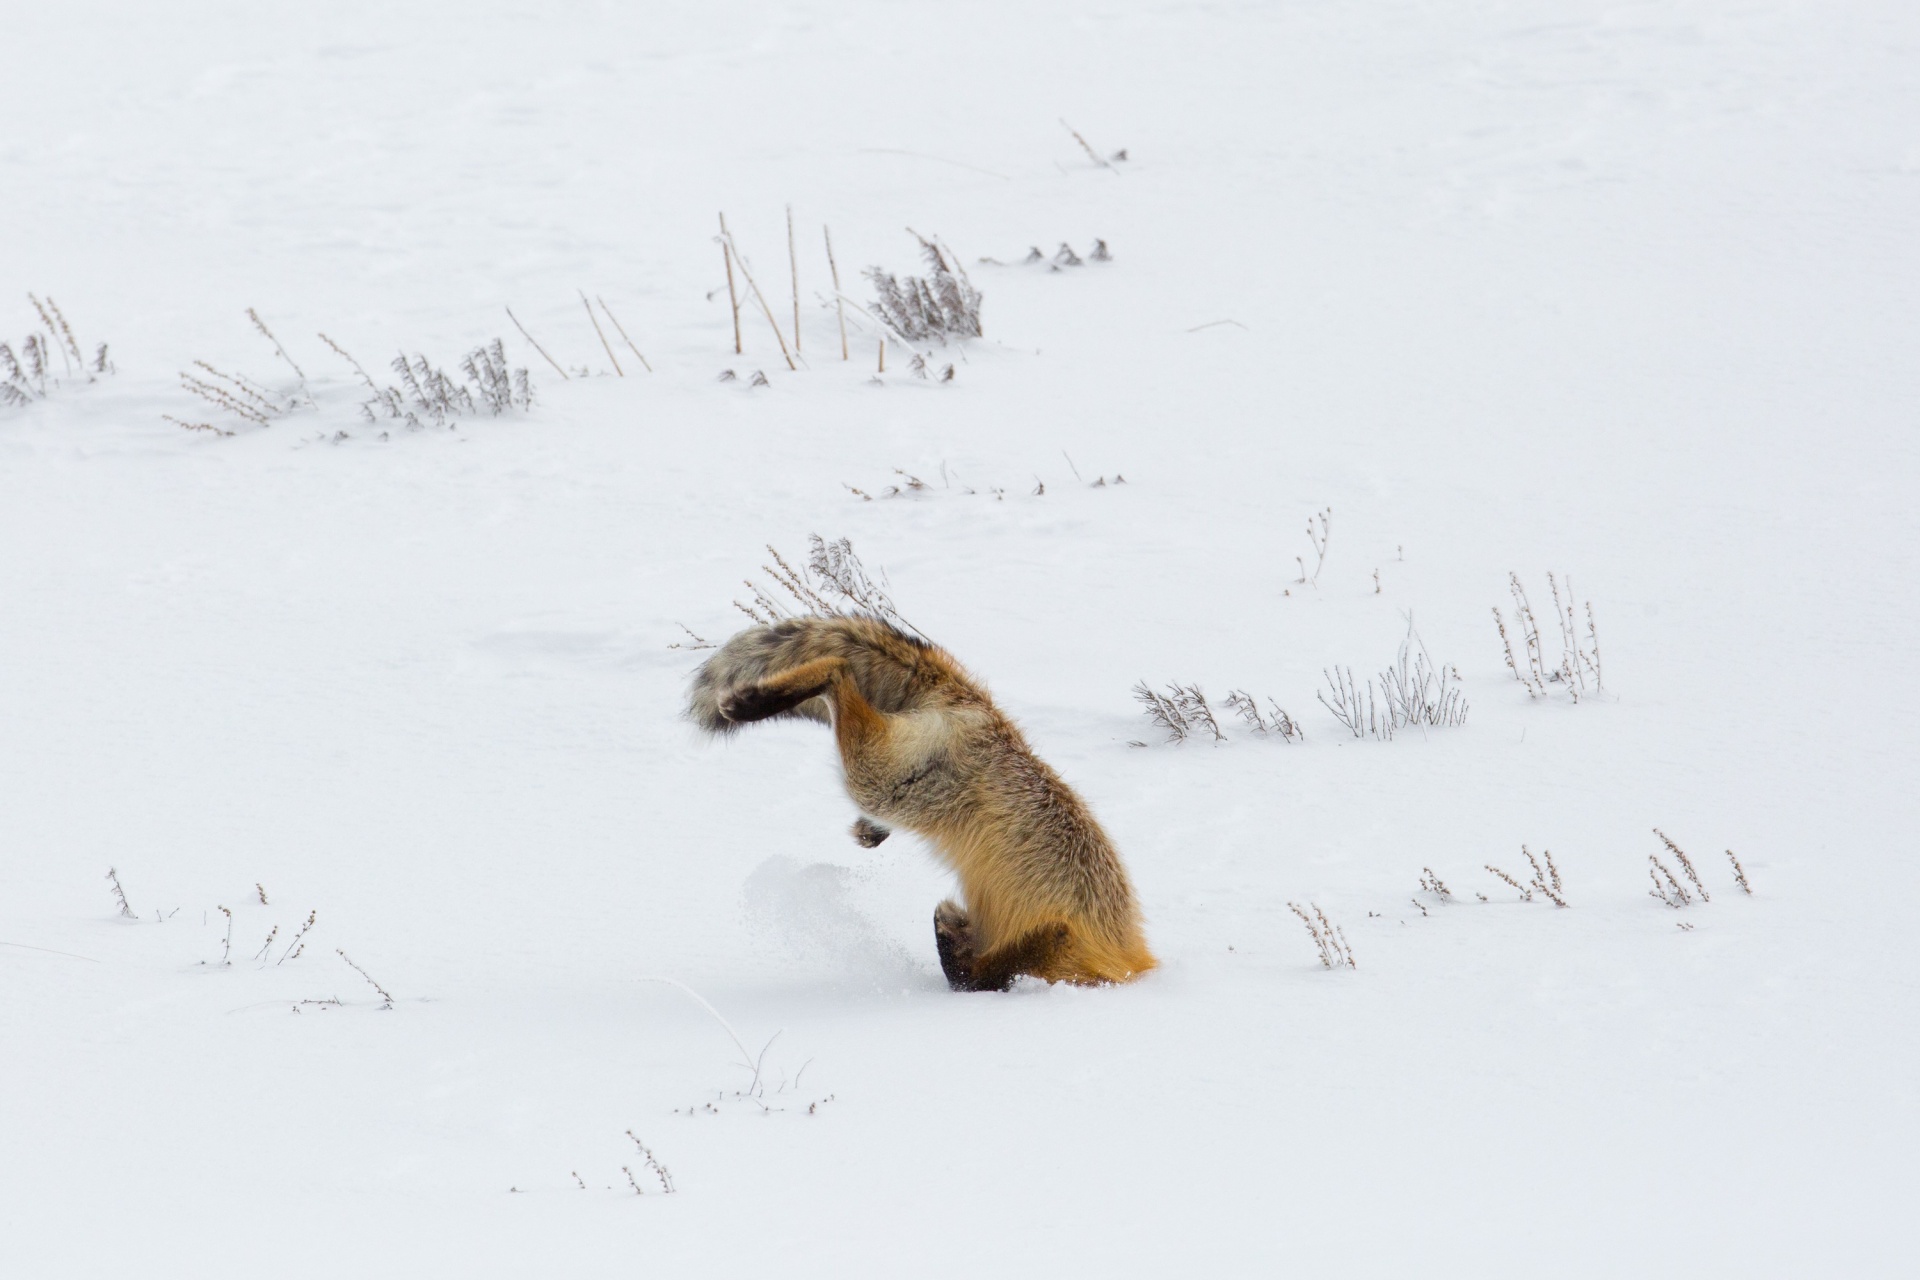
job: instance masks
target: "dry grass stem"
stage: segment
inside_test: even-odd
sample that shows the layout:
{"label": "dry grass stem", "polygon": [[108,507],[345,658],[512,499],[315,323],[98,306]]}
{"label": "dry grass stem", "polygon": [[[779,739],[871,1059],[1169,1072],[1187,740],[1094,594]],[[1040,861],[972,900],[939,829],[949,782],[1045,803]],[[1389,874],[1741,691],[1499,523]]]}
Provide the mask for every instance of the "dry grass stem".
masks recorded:
{"label": "dry grass stem", "polygon": [[1531,888],[1563,908],[1569,906],[1563,895],[1559,874],[1553,864],[1550,851],[1543,851],[1548,870],[1543,872],[1540,861],[1536,859],[1527,846],[1523,843],[1522,850],[1532,868]]}
{"label": "dry grass stem", "polygon": [[1314,941],[1324,968],[1331,969],[1342,967],[1357,969],[1357,963],[1342,931],[1330,922],[1323,911],[1314,903],[1307,904],[1313,909],[1311,915],[1297,903],[1289,902],[1288,906],[1303,922]]}
{"label": "dry grass stem", "polygon": [[1551,572],[1547,575],[1554,602],[1554,613],[1561,640],[1561,656],[1557,665],[1549,666],[1539,624],[1518,573],[1509,573],[1509,589],[1515,614],[1515,624],[1524,643],[1524,664],[1517,655],[1500,608],[1492,609],[1509,669],[1533,699],[1547,697],[1550,684],[1559,684],[1576,704],[1589,693],[1605,693],[1592,602],[1586,602],[1587,631],[1582,637],[1575,614],[1572,584]]}
{"label": "dry grass stem", "polygon": [[1450,899],[1454,896],[1451,891],[1430,867],[1423,867],[1423,874],[1420,881],[1420,885],[1422,889],[1436,894],[1444,899]]}
{"label": "dry grass stem", "polygon": [[723,240],[732,259],[739,267],[741,274],[754,298],[758,303],[776,337],[777,343],[790,370],[797,370],[797,365],[767,301],[757,285],[747,261],[739,251],[722,214],[721,221]]}
{"label": "dry grass stem", "polygon": [[1489,864],[1484,864],[1486,870],[1514,888],[1521,894],[1523,901],[1532,901],[1532,890],[1504,871]]}
{"label": "dry grass stem", "polygon": [[343,950],[336,948],[336,953],[352,968],[358,973],[376,990],[383,1000],[382,1009],[392,1009],[394,998],[365,970],[351,959]]}
{"label": "dry grass stem", "polygon": [[221,911],[226,918],[225,936],[223,942],[223,955],[220,964],[224,966],[230,966],[231,945],[233,924],[233,913],[223,905],[216,908]]}
{"label": "dry grass stem", "polygon": [[324,333],[316,335],[331,349],[351,366],[366,385],[377,394],[380,389],[363,367],[351,355]]}
{"label": "dry grass stem", "polygon": [[603,331],[588,299],[583,290],[577,290],[582,304],[588,315],[591,324],[618,376],[624,379],[624,373],[610,344]]}
{"label": "dry grass stem", "polygon": [[596,294],[595,299],[609,320],[614,324],[617,331],[646,371],[650,373],[654,371],[644,355],[632,341],[615,315],[601,297]]}
{"label": "dry grass stem", "polygon": [[565,380],[570,380],[570,376],[532,336],[525,327],[517,319],[511,311],[510,307],[505,308],[510,319],[526,339]]}
{"label": "dry grass stem", "polygon": [[1687,878],[1693,885],[1703,902],[1710,902],[1710,895],[1705,888],[1687,855],[1659,829],[1655,828],[1653,832],[1663,843],[1679,862]]}
{"label": "dry grass stem", "polygon": [[841,284],[831,243],[830,229],[823,224],[823,233],[835,298],[835,303],[843,361],[850,359],[846,329],[844,298],[841,291]]}
{"label": "dry grass stem", "polygon": [[1735,878],[1740,888],[1749,896],[1753,893],[1743,867],[1737,857],[1731,849],[1726,849],[1726,853],[1733,867]]}
{"label": "dry grass stem", "polygon": [[1223,700],[1224,704],[1239,715],[1255,733],[1262,735],[1276,735],[1289,744],[1304,740],[1304,730],[1275,700],[1269,699],[1270,719],[1263,715],[1253,697],[1244,690],[1232,690]]}
{"label": "dry grass stem", "polygon": [[743,354],[742,337],[739,318],[740,306],[733,271],[733,257],[730,238],[723,213],[718,216],[721,232],[719,240],[723,248],[723,260],[725,266],[736,354]]}
{"label": "dry grass stem", "polygon": [[317,917],[317,909],[311,911],[308,917],[277,963],[282,964],[291,959],[297,959],[302,953],[304,949],[304,939],[313,926]]}
{"label": "dry grass stem", "polygon": [[[1083,136],[1061,117],[1060,122],[1095,163],[1119,176],[1119,170],[1108,160],[1099,154],[1087,141]],[[1124,151],[1116,154],[1124,156]]]}
{"label": "dry grass stem", "polygon": [[109,881],[118,906],[120,915],[124,918],[133,919],[137,918],[118,879],[116,869],[110,867],[105,878]]}
{"label": "dry grass stem", "polygon": [[293,370],[304,386],[306,379],[304,372],[287,352],[283,346],[254,308],[248,307],[246,314],[256,328],[272,343],[281,359]]}
{"label": "dry grass stem", "polygon": [[1669,906],[1677,909],[1691,903],[1691,896],[1667,866],[1654,855],[1649,855],[1650,867],[1649,873],[1654,886],[1649,895]]}
{"label": "dry grass stem", "polygon": [[675,1190],[671,1176],[666,1167],[658,1161],[646,1144],[629,1129],[626,1134],[636,1145],[649,1169],[656,1175],[665,1194],[673,1194]]}
{"label": "dry grass stem", "polygon": [[1295,585],[1316,585],[1323,567],[1329,543],[1331,508],[1329,507],[1311,517],[1306,525],[1306,532],[1316,554],[1316,564],[1311,574],[1306,571],[1302,557],[1295,557],[1301,568],[1301,575]]}
{"label": "dry grass stem", "polygon": [[798,282],[797,258],[792,207],[789,203],[786,207],[787,233],[789,251],[793,315],[793,326],[795,334],[794,351],[797,356],[803,350],[801,327],[800,302],[800,292]]}

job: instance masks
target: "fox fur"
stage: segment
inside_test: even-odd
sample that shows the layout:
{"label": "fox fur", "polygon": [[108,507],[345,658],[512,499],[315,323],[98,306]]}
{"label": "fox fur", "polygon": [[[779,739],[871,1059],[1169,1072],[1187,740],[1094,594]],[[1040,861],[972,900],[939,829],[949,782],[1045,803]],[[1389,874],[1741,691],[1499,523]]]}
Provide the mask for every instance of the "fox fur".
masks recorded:
{"label": "fox fur", "polygon": [[855,839],[872,848],[897,826],[925,837],[960,880],[965,906],[946,900],[935,911],[936,948],[949,984],[956,990],[1005,990],[1020,973],[1079,984],[1124,983],[1157,966],[1144,940],[1136,897],[1119,856],[1086,805],[1029,747],[1020,731],[951,655],[874,617],[838,616],[791,619],[740,631],[700,668],[693,681],[688,716],[709,733],[728,735],[744,724],[779,717],[812,719],[834,728],[849,794],[863,814],[853,827]]}

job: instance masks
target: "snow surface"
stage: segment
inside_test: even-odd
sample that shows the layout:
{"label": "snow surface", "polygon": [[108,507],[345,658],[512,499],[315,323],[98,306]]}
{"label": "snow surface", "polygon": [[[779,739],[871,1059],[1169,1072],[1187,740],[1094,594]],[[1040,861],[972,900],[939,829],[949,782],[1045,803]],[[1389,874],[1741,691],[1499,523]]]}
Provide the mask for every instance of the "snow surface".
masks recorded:
{"label": "snow surface", "polygon": [[[48,293],[118,373],[0,414],[0,1267],[7,1276],[1189,1275],[1910,1275],[1916,1115],[1915,623],[1920,11],[1903,4],[1596,0],[1239,4],[85,4],[10,6],[0,100],[0,335],[18,348]],[[813,532],[850,537],[910,618],[977,670],[1112,831],[1134,874],[1164,968],[1130,988],[951,995],[933,958],[929,912],[950,885],[912,837],[860,850],[826,735],[794,724],[705,745],[679,717],[695,633],[722,639],[769,542],[795,555]],[[988,337],[944,352],[952,383],[873,375],[872,329],[839,361],[820,225],[855,297],[860,266],[918,269],[909,225],[976,260],[1107,240],[1115,261],[1076,269],[975,265]],[[495,335],[534,376],[534,412],[383,436],[321,330],[377,372],[401,348],[446,364]],[[1506,672],[1491,618],[1509,573],[1567,572],[1598,618],[1609,699],[1531,701]],[[1411,618],[1472,702],[1465,728],[1346,741],[1313,696],[1326,666],[1387,663]],[[1139,678],[1275,697],[1307,726],[1306,743],[1154,744],[1127,690]],[[258,308],[306,371],[316,407],[219,439],[162,421],[211,417],[176,381],[195,359],[293,390],[245,308]],[[723,209],[786,325],[785,205],[798,225],[806,368],[790,374],[755,311],[734,356],[715,217]],[[1656,825],[1689,851],[1713,899],[1674,911],[1647,896]],[[656,369],[612,377],[575,292],[604,296]],[[1571,907],[1519,901],[1483,864],[1526,875],[1520,844],[1554,851]],[[1350,938],[1358,969],[1325,971],[1288,902],[1317,902]],[[1295,585],[1309,514],[1334,509],[1318,586]],[[562,382],[510,328],[507,304],[562,362],[595,375]],[[728,1032],[682,988],[699,993],[766,1062],[758,1100]],[[1060,120],[1128,160],[1097,168]],[[664,1196],[627,1130],[672,1170]],[[111,865],[140,919],[116,916]],[[1416,892],[1430,866],[1457,900]]]}

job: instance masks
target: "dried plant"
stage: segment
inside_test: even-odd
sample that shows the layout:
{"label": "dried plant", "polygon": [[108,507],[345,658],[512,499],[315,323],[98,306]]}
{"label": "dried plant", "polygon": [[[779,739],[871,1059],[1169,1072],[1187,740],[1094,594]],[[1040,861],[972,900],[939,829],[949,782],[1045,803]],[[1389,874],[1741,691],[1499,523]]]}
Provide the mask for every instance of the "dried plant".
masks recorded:
{"label": "dried plant", "polygon": [[1331,923],[1317,904],[1309,903],[1313,911],[1311,915],[1297,903],[1289,902],[1288,907],[1300,918],[1314,940],[1323,967],[1330,969],[1341,967],[1357,970],[1357,963],[1341,929]]}
{"label": "dried plant", "polygon": [[[783,356],[790,370],[798,369],[796,363],[770,307],[755,282],[749,263],[739,250],[726,223],[725,216],[720,214],[721,239],[731,263],[738,265],[749,289],[760,306],[775,334]],[[738,317],[738,302],[736,298],[735,304],[736,350],[739,351]],[[729,270],[729,284],[731,290],[732,278],[730,265]]]}
{"label": "dried plant", "polygon": [[1315,695],[1355,739],[1391,740],[1398,731],[1408,727],[1457,727],[1465,724],[1470,708],[1463,695],[1457,668],[1434,663],[1411,624],[1401,644],[1394,663],[1362,685],[1348,668],[1322,669],[1327,688]]}
{"label": "dried plant", "polygon": [[494,416],[531,409],[533,392],[527,368],[510,369],[499,338],[468,353],[458,365],[464,378],[457,380],[418,353],[411,360],[402,353],[389,364],[400,380],[399,385],[378,386],[344,351],[340,352],[375,392],[359,406],[368,423],[377,423],[383,416],[416,431],[428,425],[445,426],[451,419],[484,413]]}
{"label": "dried plant", "polygon": [[346,963],[363,977],[379,994],[383,999],[382,1009],[392,1009],[394,998],[365,970],[351,959],[343,950],[336,948],[336,952]]}
{"label": "dried plant", "polygon": [[647,1166],[657,1177],[665,1194],[673,1194],[675,1190],[671,1176],[666,1167],[658,1161],[646,1144],[629,1128],[627,1135],[634,1143],[642,1155]]}
{"label": "dried plant", "polygon": [[1492,609],[1509,669],[1533,699],[1548,697],[1550,684],[1559,684],[1576,704],[1589,693],[1604,693],[1602,669],[1592,602],[1585,603],[1586,631],[1582,636],[1575,613],[1571,579],[1562,580],[1551,572],[1547,575],[1554,602],[1554,614],[1561,641],[1561,655],[1557,665],[1549,666],[1540,626],[1518,573],[1509,574],[1509,588],[1523,651],[1518,656],[1501,610],[1497,606]]}
{"label": "dried plant", "polygon": [[[94,360],[89,364],[66,317],[51,297],[43,299],[29,292],[27,296],[45,330],[32,332],[21,342],[18,355],[10,343],[0,342],[0,404],[19,408],[42,398],[68,381],[94,382],[96,376],[114,372],[105,342],[97,345]],[[62,373],[56,374],[54,367],[56,353]]]}
{"label": "dried plant", "polygon": [[1189,736],[1206,732],[1214,742],[1224,741],[1226,737],[1209,702],[1197,684],[1168,684],[1166,694],[1156,693],[1142,680],[1133,689],[1134,698],[1142,704],[1144,712],[1155,725],[1167,733],[1169,742],[1185,742]]}
{"label": "dried plant", "polygon": [[1542,850],[1547,870],[1543,873],[1540,861],[1535,859],[1528,847],[1523,843],[1522,850],[1532,868],[1531,889],[1540,893],[1563,909],[1569,905],[1563,895],[1561,879],[1552,859],[1550,850]]}
{"label": "dried plant", "polygon": [[1453,893],[1430,867],[1423,867],[1423,874],[1420,881],[1420,885],[1422,889],[1435,894],[1445,899],[1452,899]]}
{"label": "dried plant", "polygon": [[1704,886],[1690,860],[1683,850],[1656,827],[1653,832],[1679,862],[1686,877],[1692,884],[1703,902],[1711,902],[1710,895]]}
{"label": "dried plant", "polygon": [[957,256],[937,240],[929,240],[908,229],[920,243],[929,275],[899,279],[875,265],[864,272],[876,290],[875,310],[880,320],[905,341],[964,339],[984,336],[980,316],[982,294],[972,284]]}
{"label": "dried plant", "polygon": [[861,616],[874,618],[927,639],[925,634],[903,617],[893,602],[883,573],[879,582],[872,579],[847,538],[829,541],[814,533],[809,536],[809,556],[804,568],[796,569],[772,545],[766,548],[774,563],[761,566],[779,591],[791,598],[792,603],[783,602],[773,591],[749,579],[744,584],[752,594],[752,605],[734,601],[735,607],[764,625],[795,616]]}
{"label": "dried plant", "polygon": [[255,309],[248,307],[246,314],[256,329],[272,343],[278,355],[293,371],[304,386],[306,379],[304,372],[292,358]]}
{"label": "dried plant", "polygon": [[1274,699],[1269,699],[1269,716],[1264,716],[1252,696],[1243,690],[1234,690],[1223,700],[1226,706],[1233,710],[1259,735],[1276,735],[1289,744],[1305,740],[1304,729]]}
{"label": "dried plant", "polygon": [[1504,871],[1490,864],[1484,864],[1487,871],[1516,889],[1521,895],[1523,901],[1532,901],[1532,890]]}
{"label": "dried plant", "polygon": [[1654,855],[1649,855],[1650,867],[1649,873],[1654,886],[1649,895],[1675,909],[1691,904],[1691,896],[1668,867]]}
{"label": "dried plant", "polygon": [[263,426],[291,411],[294,405],[239,374],[227,374],[203,361],[194,361],[194,366],[203,372],[204,377],[184,371],[179,375],[183,389],[215,406],[256,425]]}
{"label": "dried plant", "polygon": [[118,879],[116,870],[110,867],[105,878],[109,881],[118,906],[119,912],[122,917],[130,919],[137,919],[136,913],[131,908],[126,895]]}
{"label": "dried plant", "polygon": [[1310,574],[1304,563],[1304,557],[1296,556],[1296,561],[1300,569],[1300,575],[1295,585],[1315,585],[1323,567],[1329,545],[1331,506],[1312,516],[1307,523],[1306,532],[1316,556],[1316,563]]}
{"label": "dried plant", "polygon": [[1733,867],[1735,878],[1740,888],[1749,896],[1753,893],[1743,867],[1737,857],[1731,849],[1726,849],[1726,853]]}
{"label": "dried plant", "polygon": [[282,964],[291,959],[297,959],[304,950],[304,939],[313,926],[317,917],[317,909],[310,911],[309,916],[276,964]]}
{"label": "dried plant", "polygon": [[223,967],[230,966],[230,961],[233,921],[233,913],[223,905],[216,908],[221,911],[226,918],[226,928],[223,943],[223,955],[220,963]]}

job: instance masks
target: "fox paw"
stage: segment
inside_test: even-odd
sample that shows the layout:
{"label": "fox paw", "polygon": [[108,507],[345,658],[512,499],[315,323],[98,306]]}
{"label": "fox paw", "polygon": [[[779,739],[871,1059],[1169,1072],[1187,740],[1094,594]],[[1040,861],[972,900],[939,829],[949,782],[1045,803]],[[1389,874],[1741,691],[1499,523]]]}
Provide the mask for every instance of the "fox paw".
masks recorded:
{"label": "fox paw", "polygon": [[890,829],[862,816],[852,825],[851,832],[854,839],[862,846],[869,849],[877,847],[887,839],[891,833]]}

